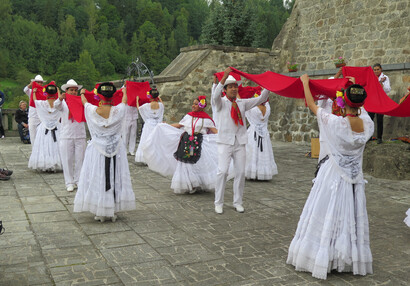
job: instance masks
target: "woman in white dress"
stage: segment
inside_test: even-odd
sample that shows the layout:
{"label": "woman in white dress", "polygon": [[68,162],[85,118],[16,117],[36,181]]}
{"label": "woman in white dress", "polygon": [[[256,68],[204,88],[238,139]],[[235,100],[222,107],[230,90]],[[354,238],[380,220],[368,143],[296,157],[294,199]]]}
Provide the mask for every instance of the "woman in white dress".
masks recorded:
{"label": "woman in white dress", "polygon": [[365,89],[359,85],[352,85],[344,91],[342,106],[345,111],[345,116],[338,116],[326,112],[315,104],[309,88],[309,78],[306,74],[301,77],[303,83],[306,101],[308,106],[317,117],[320,132],[323,137],[320,147],[325,149],[327,155],[319,164],[320,166],[312,188],[304,207],[293,239],[289,248],[287,263],[295,266],[296,270],[311,272],[313,277],[326,280],[328,273],[333,270],[340,272],[351,272],[355,275],[365,275],[372,272],[372,256],[370,248],[368,219],[366,207],[365,188],[365,181],[363,177],[362,166],[363,153],[366,143],[373,133],[374,125],[368,114],[364,111],[359,111],[366,97]]}
{"label": "woman in white dress", "polygon": [[135,156],[135,161],[139,163],[145,163],[142,147],[145,143],[147,139],[157,124],[163,122],[164,106],[162,101],[159,97],[159,92],[155,89],[151,89],[149,93],[151,98],[150,99],[150,103],[139,106],[138,101],[139,101],[139,97],[136,99],[138,111],[140,115],[144,121],[144,124]]}
{"label": "woman in white dress", "polygon": [[125,115],[125,105],[127,101],[126,89],[123,90],[123,94],[122,102],[116,106],[111,106],[112,97],[116,89],[112,83],[101,83],[97,90],[98,94],[102,99],[100,108],[88,103],[84,95],[84,90],[81,91],[81,95],[88,127],[92,138],[87,147],[79,181],[78,190],[75,197],[74,204],[74,212],[79,212],[88,211],[95,214],[95,220],[100,220],[102,223],[106,218],[110,218],[114,222],[117,217],[115,213],[119,211],[131,210],[135,209],[135,196],[132,188],[126,150],[123,142],[121,138],[123,119]]}
{"label": "woman in white dress", "polygon": [[271,180],[274,175],[278,174],[277,166],[275,162],[272,147],[270,135],[267,127],[271,109],[268,101],[263,104],[246,111],[245,115],[250,125],[247,130],[248,140],[246,147],[246,166],[245,173],[246,179],[263,180]]}
{"label": "woman in white dress", "polygon": [[216,137],[217,130],[212,119],[204,110],[206,103],[206,96],[200,96],[193,101],[192,111],[185,115],[183,119],[178,123],[170,125],[163,123],[157,125],[147,142],[143,147],[144,155],[149,168],[166,176],[172,174],[172,180],[171,187],[176,194],[189,193],[194,193],[200,190],[205,191],[215,189],[215,183],[217,166]]}
{"label": "woman in white dress", "polygon": [[59,149],[59,139],[60,125],[59,120],[61,116],[61,112],[55,108],[54,103],[60,94],[59,90],[52,81],[50,84],[45,87],[45,94],[48,100],[37,100],[37,88],[33,88],[33,98],[35,102],[37,113],[41,122],[37,129],[36,139],[34,143],[31,155],[29,160],[28,167],[32,169],[43,171],[53,171],[55,172],[62,169],[62,164]]}

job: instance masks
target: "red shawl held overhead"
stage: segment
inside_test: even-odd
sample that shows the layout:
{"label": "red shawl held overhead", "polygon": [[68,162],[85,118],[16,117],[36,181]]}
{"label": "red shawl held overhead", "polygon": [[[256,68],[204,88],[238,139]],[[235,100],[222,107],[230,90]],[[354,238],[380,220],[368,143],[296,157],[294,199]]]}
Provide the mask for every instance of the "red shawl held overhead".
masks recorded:
{"label": "red shawl held overhead", "polygon": [[[146,92],[150,90],[150,86],[148,82],[134,82],[126,81],[127,91],[127,101],[129,106],[136,106],[136,97],[139,96],[139,102],[140,106],[145,103],[150,102]],[[80,96],[75,96],[66,94],[66,101],[69,109],[74,119],[78,122],[85,122],[84,108]],[[96,93],[96,88],[98,88],[98,84],[93,91],[85,91],[85,96],[88,102],[98,107],[100,99]],[[113,97],[112,104],[115,106],[122,102],[123,93],[121,88],[115,92]]]}
{"label": "red shawl held overhead", "polygon": [[141,106],[146,103],[150,103],[150,99],[147,96],[147,92],[149,92],[151,88],[149,84],[150,83],[146,81],[144,82],[137,82],[127,81],[126,83],[127,89],[127,93],[128,105],[131,106],[136,106],[136,98],[139,97],[139,106]]}
{"label": "red shawl held overhead", "polygon": [[47,99],[45,95],[43,93],[43,86],[34,81],[32,83],[31,95],[29,101],[29,106],[35,108],[35,103],[33,97],[33,93],[35,88],[37,88],[36,97],[37,100],[45,100]]}
{"label": "red shawl held overhead", "polygon": [[[410,96],[399,105],[389,98],[381,86],[371,67],[343,67],[343,76],[355,76],[356,83],[364,86],[368,95],[364,106],[367,111],[398,117],[410,117]],[[279,95],[292,98],[304,98],[304,94],[302,82],[299,78],[295,78],[275,73],[270,71],[260,74],[248,74],[233,68],[232,69],[238,74]],[[345,87],[348,79],[345,78],[341,79],[310,79],[310,89],[315,99],[318,99],[318,95],[325,95],[330,98],[334,98],[338,90]]]}
{"label": "red shawl held overhead", "polygon": [[[238,93],[240,98],[242,99],[246,99],[254,97],[255,94],[261,95],[261,88],[260,86],[256,87],[248,86],[243,86],[242,84],[241,77],[238,73],[232,72],[229,74],[232,75],[238,82]],[[224,72],[219,72],[214,74],[220,82],[224,74]]]}

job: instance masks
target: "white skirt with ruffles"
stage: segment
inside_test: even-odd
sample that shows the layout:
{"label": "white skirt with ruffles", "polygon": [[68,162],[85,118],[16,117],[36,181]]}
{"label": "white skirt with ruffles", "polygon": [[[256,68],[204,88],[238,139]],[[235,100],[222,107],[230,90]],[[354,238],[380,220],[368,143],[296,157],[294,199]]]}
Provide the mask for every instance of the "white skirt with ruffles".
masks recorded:
{"label": "white skirt with ruffles", "polygon": [[369,240],[369,229],[365,193],[365,181],[354,185],[343,180],[328,159],[321,167],[304,207],[293,239],[289,248],[287,263],[295,266],[297,271],[306,271],[311,272],[313,277],[326,280],[328,274],[332,269],[341,272],[352,272],[356,275],[365,275],[372,272],[372,257]]}
{"label": "white skirt with ruffles", "polygon": [[115,179],[114,176],[114,161],[111,157],[110,168],[110,183],[111,187],[106,191],[105,158],[107,158],[98,151],[91,141],[87,147],[79,181],[78,190],[75,197],[74,204],[74,212],[81,212],[88,211],[98,216],[113,217],[115,212],[122,211],[132,210],[136,208],[135,201],[135,196],[132,187],[126,151],[124,144],[120,142],[121,145],[116,156]]}
{"label": "white skirt with ruffles", "polygon": [[55,130],[56,140],[55,142],[52,135],[52,131],[48,131],[45,135],[46,129],[42,122],[37,129],[36,139],[32,149],[32,152],[29,160],[28,167],[32,169],[43,171],[57,171],[62,170],[62,164],[60,154],[58,138],[59,138],[59,130]]}

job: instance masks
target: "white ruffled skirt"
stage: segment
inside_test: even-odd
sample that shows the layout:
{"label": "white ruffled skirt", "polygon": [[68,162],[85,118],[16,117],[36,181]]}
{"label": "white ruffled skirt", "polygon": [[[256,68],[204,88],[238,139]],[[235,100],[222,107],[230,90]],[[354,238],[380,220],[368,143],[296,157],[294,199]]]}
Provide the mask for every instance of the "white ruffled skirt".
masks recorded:
{"label": "white ruffled skirt", "polygon": [[142,147],[143,146],[147,143],[146,142],[155,128],[157,126],[153,124],[147,121],[148,122],[145,122],[143,127],[139,143],[135,156],[135,162],[142,163],[146,163],[145,159],[144,158],[144,153]]}
{"label": "white ruffled skirt", "polygon": [[91,140],[87,147],[79,181],[78,188],[74,202],[74,212],[81,212],[88,211],[98,216],[113,217],[115,212],[122,211],[132,210],[136,208],[135,201],[135,196],[132,187],[126,151],[124,144],[120,142],[121,145],[116,156],[115,180],[114,177],[114,165],[113,158],[111,158],[110,169],[110,182],[111,188],[106,192],[105,159],[106,157],[99,152],[93,145]]}
{"label": "white ruffled skirt", "polygon": [[172,176],[172,180],[171,187],[175,193],[193,193],[196,189],[207,190],[211,190],[215,188],[217,165],[217,155],[216,134],[207,134],[203,135],[201,158],[194,164],[184,163],[176,160],[173,155],[176,151],[179,143],[180,138],[184,131],[173,127],[164,123],[160,123],[155,128],[145,143],[142,147],[144,155],[144,159],[150,169],[164,176]]}
{"label": "white ruffled skirt", "polygon": [[311,272],[313,277],[326,280],[328,274],[332,269],[341,272],[352,272],[356,275],[364,275],[373,273],[372,266],[372,256],[370,248],[368,219],[366,207],[365,188],[364,181],[354,186],[354,192],[351,184],[343,180],[328,160],[321,167],[302,212],[295,234],[289,248],[287,263],[295,266],[296,270]]}
{"label": "white ruffled skirt", "polygon": [[248,138],[248,142],[246,146],[246,162],[245,175],[246,179],[265,180],[271,180],[274,175],[278,174],[278,170],[274,158],[271,141],[268,132],[263,138],[262,136],[260,140],[257,134],[255,139],[255,129],[251,124],[247,131]]}
{"label": "white ruffled skirt", "polygon": [[28,167],[35,170],[46,171],[57,171],[62,170],[62,165],[59,148],[59,140],[58,142],[59,134],[59,130],[55,130],[57,140],[55,143],[53,139],[52,132],[50,131],[45,135],[46,130],[45,126],[41,123],[37,129],[36,139],[33,146],[31,155],[29,160]]}
{"label": "white ruffled skirt", "polygon": [[410,208],[409,208],[406,213],[407,216],[404,220],[404,221],[409,228],[410,226]]}

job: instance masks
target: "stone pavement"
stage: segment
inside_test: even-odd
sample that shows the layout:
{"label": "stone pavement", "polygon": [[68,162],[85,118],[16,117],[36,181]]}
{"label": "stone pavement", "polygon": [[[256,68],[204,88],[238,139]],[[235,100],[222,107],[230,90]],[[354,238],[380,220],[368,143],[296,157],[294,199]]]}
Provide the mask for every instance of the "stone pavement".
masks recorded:
{"label": "stone pavement", "polygon": [[[137,210],[120,214],[117,222],[96,223],[90,213],[73,214],[72,210],[75,193],[68,193],[65,189],[62,173],[41,173],[28,170],[27,165],[32,146],[21,144],[18,138],[0,139],[0,166],[14,170],[11,181],[0,181],[0,216],[6,231],[0,238],[0,285],[346,285],[408,285],[410,278],[410,230],[403,222],[405,212],[410,206],[410,181],[394,181],[367,176],[367,202],[370,224],[370,234],[374,263],[374,275],[354,276],[350,273],[331,273],[326,281],[317,280],[308,273],[296,272],[292,266],[286,264],[287,250],[294,233],[298,219],[310,189],[316,160],[303,157],[310,147],[273,141],[275,157],[280,173],[270,182],[247,181],[244,200],[245,214],[236,213],[229,203],[225,206],[223,215],[215,215],[213,204],[213,194],[175,195],[170,188],[170,179],[152,172],[146,167],[134,164],[133,158],[129,157],[131,175],[137,203]],[[232,183],[229,182],[225,202],[232,202]]]}

